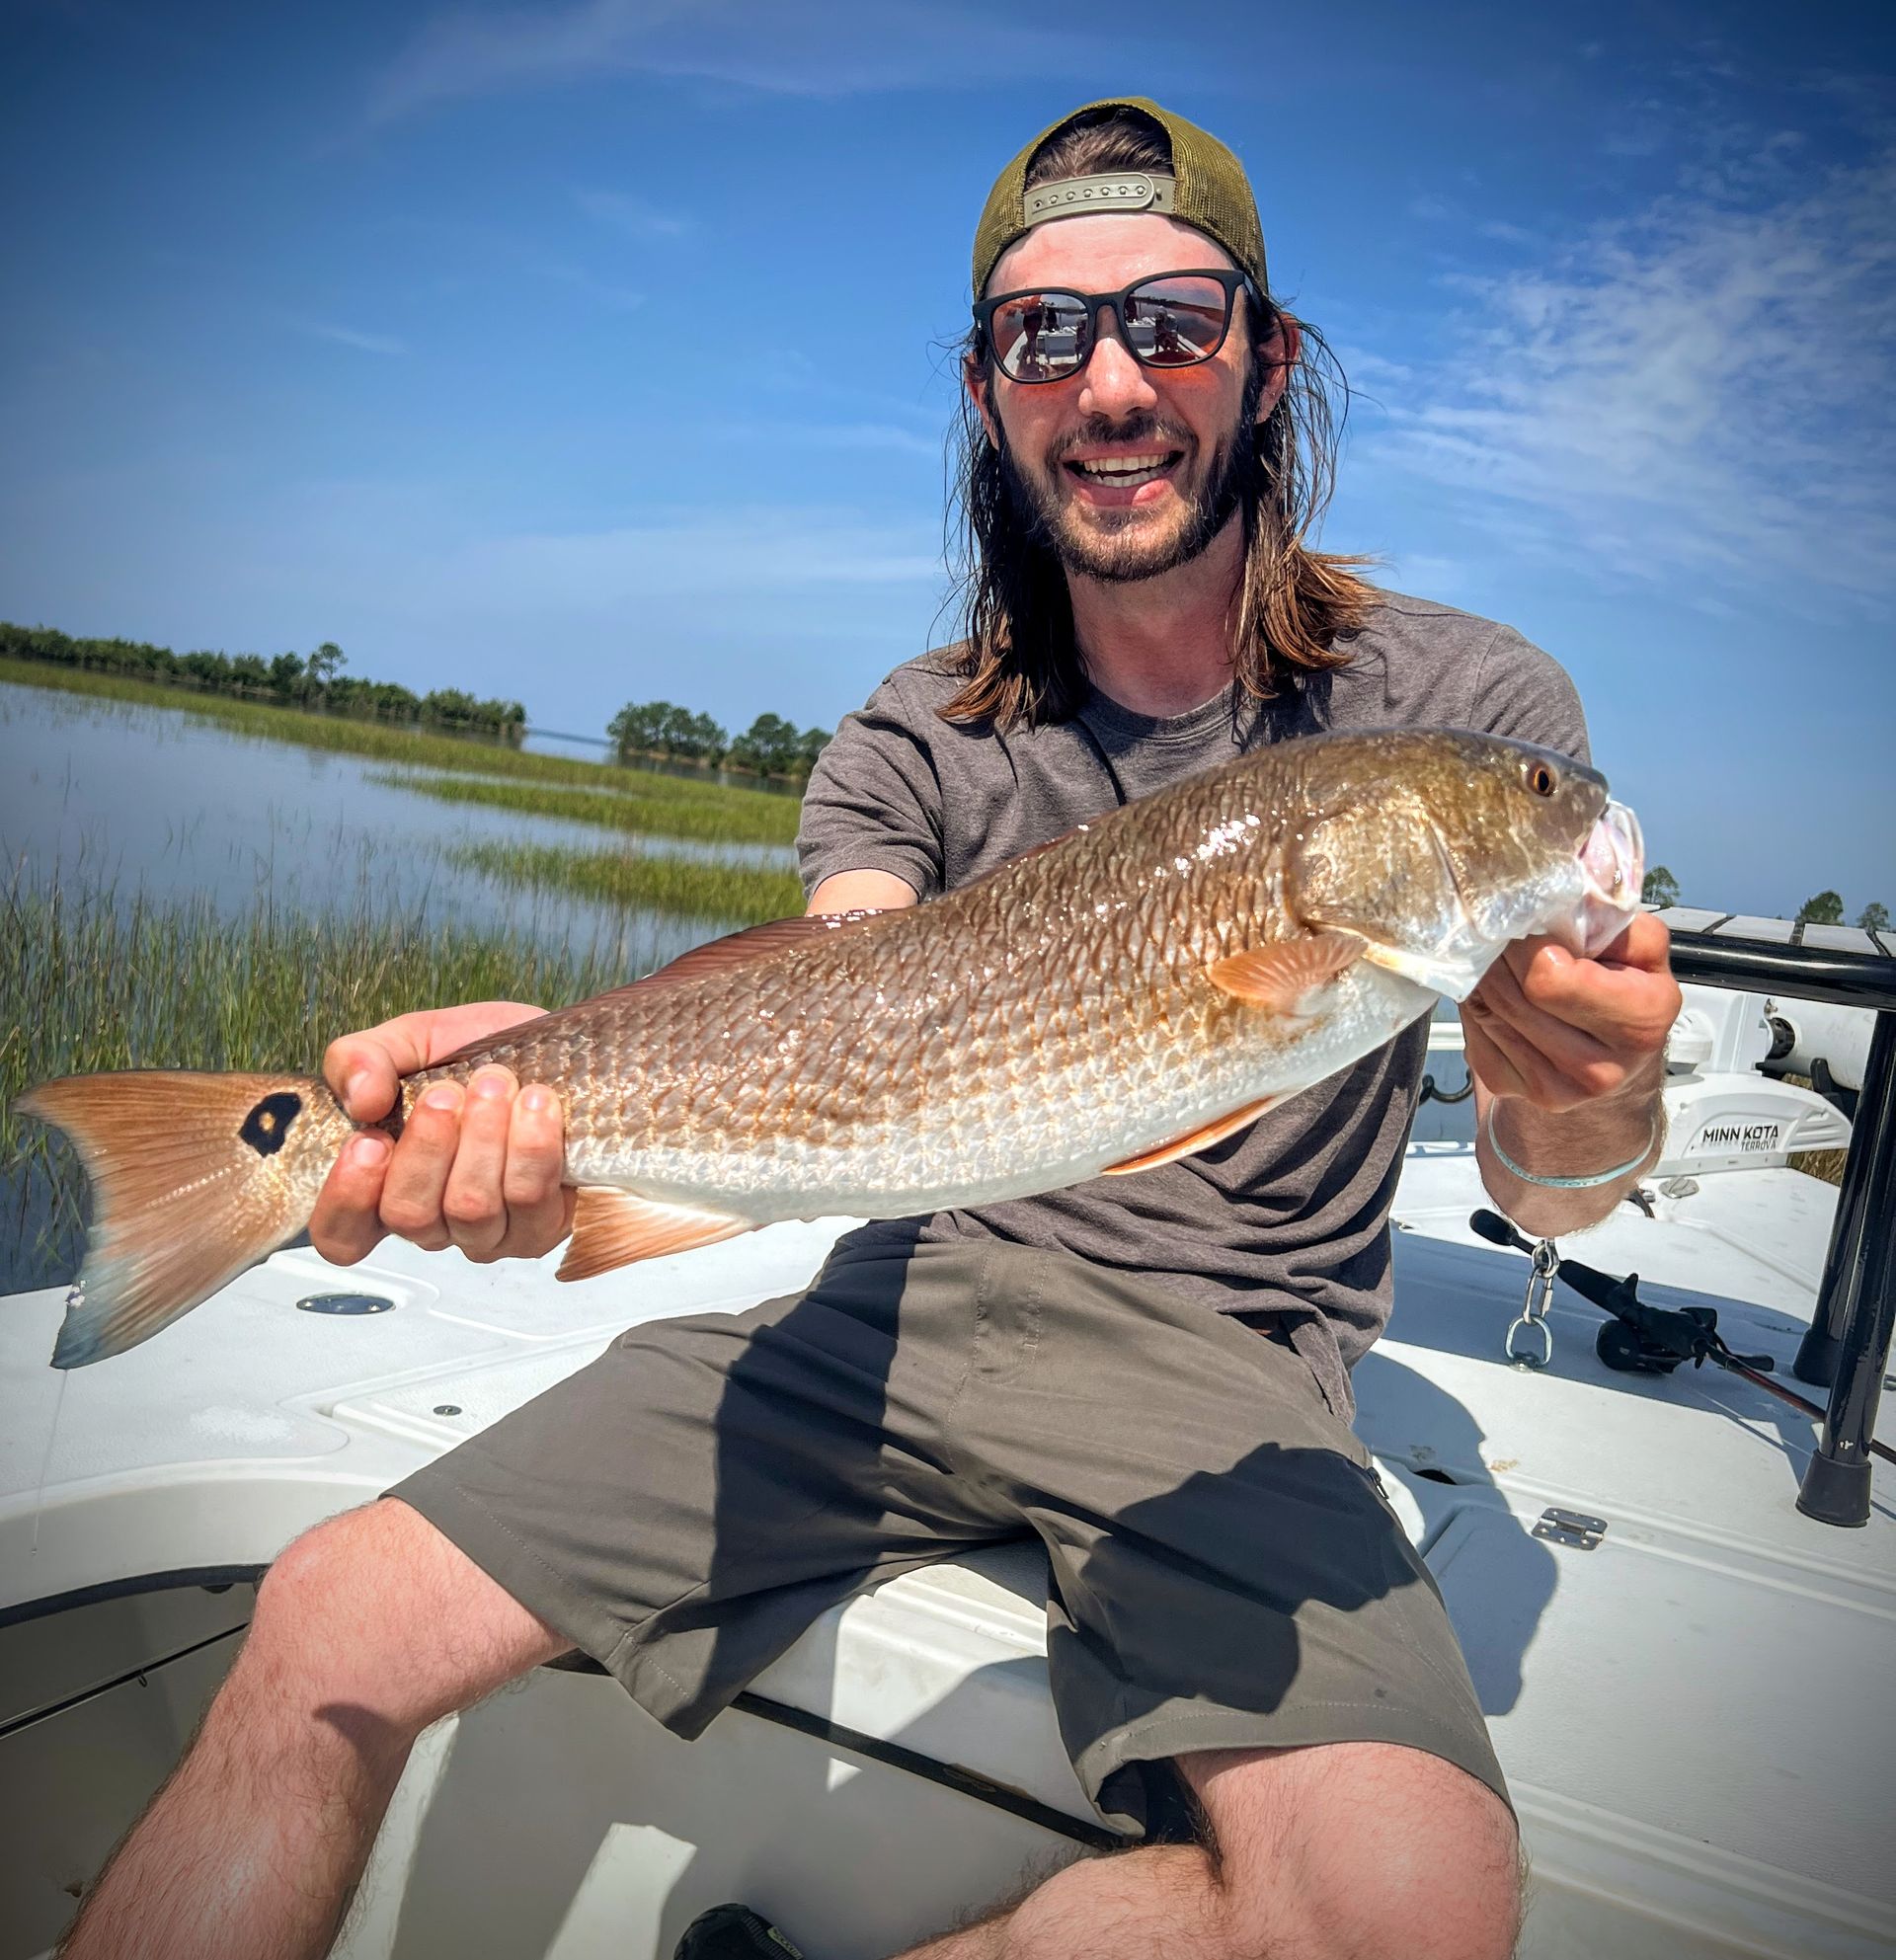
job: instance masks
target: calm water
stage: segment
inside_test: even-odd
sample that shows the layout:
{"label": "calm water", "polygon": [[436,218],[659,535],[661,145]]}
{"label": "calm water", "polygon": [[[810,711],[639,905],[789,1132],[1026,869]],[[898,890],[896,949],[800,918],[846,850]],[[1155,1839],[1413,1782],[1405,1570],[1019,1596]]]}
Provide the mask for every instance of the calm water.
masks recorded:
{"label": "calm water", "polygon": [[[454,844],[493,841],[628,849],[755,867],[794,867],[788,847],[646,838],[537,816],[448,804],[368,779],[388,763],[242,736],[183,714],[0,682],[0,890],[14,876],[111,891],[119,902],[203,894],[225,917],[244,918],[265,896],[283,911],[356,913],[364,902],[433,919],[519,929],[551,947],[597,953],[630,980],[728,927],[728,922],[618,908],[562,894],[510,891],[447,861]],[[0,1294],[66,1280],[77,1265],[78,1241],[70,1230],[48,1233],[52,1192],[42,1165],[0,1175]],[[467,776],[483,776],[480,750],[470,745]]]}
{"label": "calm water", "polygon": [[[0,683],[0,849],[7,865],[157,897],[202,892],[231,916],[246,913],[265,892],[279,904],[314,911],[348,906],[366,890],[391,904],[480,924],[514,925],[553,943],[621,948],[628,974],[646,970],[707,937],[721,922],[630,912],[563,895],[513,894],[446,861],[447,845],[492,840],[611,848],[619,833],[554,819],[446,803],[368,780],[387,763],[242,736],[182,714]],[[794,866],[788,847],[638,838],[629,849],[754,866]]]}

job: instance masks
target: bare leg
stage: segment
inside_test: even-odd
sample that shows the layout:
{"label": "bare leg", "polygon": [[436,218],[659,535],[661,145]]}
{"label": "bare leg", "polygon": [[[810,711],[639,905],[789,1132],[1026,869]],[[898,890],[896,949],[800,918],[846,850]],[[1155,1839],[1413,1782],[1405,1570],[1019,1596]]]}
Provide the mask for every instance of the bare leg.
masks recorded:
{"label": "bare leg", "polygon": [[296,1960],[329,1952],[415,1737],[434,1720],[475,1700],[568,1647],[409,1507],[391,1499],[329,1521],[294,1542],[269,1571],[243,1650],[184,1760],[105,1868],[59,1950],[69,1960]]}
{"label": "bare leg", "polygon": [[1518,1842],[1507,1808],[1473,1778],[1434,1756],[1386,1744],[1340,1744],[1293,1750],[1210,1752],[1182,1758],[1179,1765],[1203,1805],[1209,1828],[1206,1846],[1149,1846],[1068,1866],[1004,1915],[910,1950],[904,1960],[1502,1960],[1515,1950],[1521,1909]]}

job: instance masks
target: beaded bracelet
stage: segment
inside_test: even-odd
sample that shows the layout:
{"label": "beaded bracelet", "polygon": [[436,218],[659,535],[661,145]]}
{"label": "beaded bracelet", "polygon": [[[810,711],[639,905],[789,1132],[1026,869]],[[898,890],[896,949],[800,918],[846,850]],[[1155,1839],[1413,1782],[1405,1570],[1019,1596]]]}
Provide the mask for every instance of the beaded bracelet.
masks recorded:
{"label": "beaded bracelet", "polygon": [[1489,1103],[1486,1124],[1488,1141],[1501,1165],[1522,1181],[1545,1188],[1574,1190],[1596,1188],[1610,1184],[1639,1169],[1645,1162],[1659,1139],[1659,1113],[1655,1110],[1647,1142],[1639,1153],[1625,1162],[1593,1174],[1576,1176],[1557,1176],[1537,1174],[1516,1163],[1499,1142],[1493,1124],[1498,1099]]}

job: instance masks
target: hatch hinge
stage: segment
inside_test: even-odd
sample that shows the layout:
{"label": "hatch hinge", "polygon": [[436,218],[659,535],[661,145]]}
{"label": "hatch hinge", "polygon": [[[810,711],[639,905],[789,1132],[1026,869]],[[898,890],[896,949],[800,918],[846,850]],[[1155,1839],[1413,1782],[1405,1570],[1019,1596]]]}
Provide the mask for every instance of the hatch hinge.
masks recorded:
{"label": "hatch hinge", "polygon": [[1609,1521],[1551,1506],[1543,1511],[1532,1529],[1532,1536],[1569,1546],[1575,1549],[1589,1551],[1598,1547],[1609,1529]]}

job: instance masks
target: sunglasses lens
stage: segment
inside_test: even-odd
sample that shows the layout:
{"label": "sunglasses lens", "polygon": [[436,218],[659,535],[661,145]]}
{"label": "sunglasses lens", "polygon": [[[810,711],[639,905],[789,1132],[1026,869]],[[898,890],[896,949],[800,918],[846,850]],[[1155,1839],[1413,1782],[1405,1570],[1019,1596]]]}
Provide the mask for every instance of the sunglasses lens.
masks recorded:
{"label": "sunglasses lens", "polygon": [[1059,291],[1012,297],[994,309],[990,330],[995,356],[1002,372],[1013,380],[1031,382],[1059,379],[1075,372],[1085,361],[1091,349],[1092,323],[1086,306],[1077,295]]}
{"label": "sunglasses lens", "polygon": [[1230,301],[1224,284],[1195,274],[1154,277],[1130,291],[1125,304],[1125,332],[1136,356],[1145,364],[1156,367],[1181,366],[1200,362],[1216,353],[1227,331]]}

